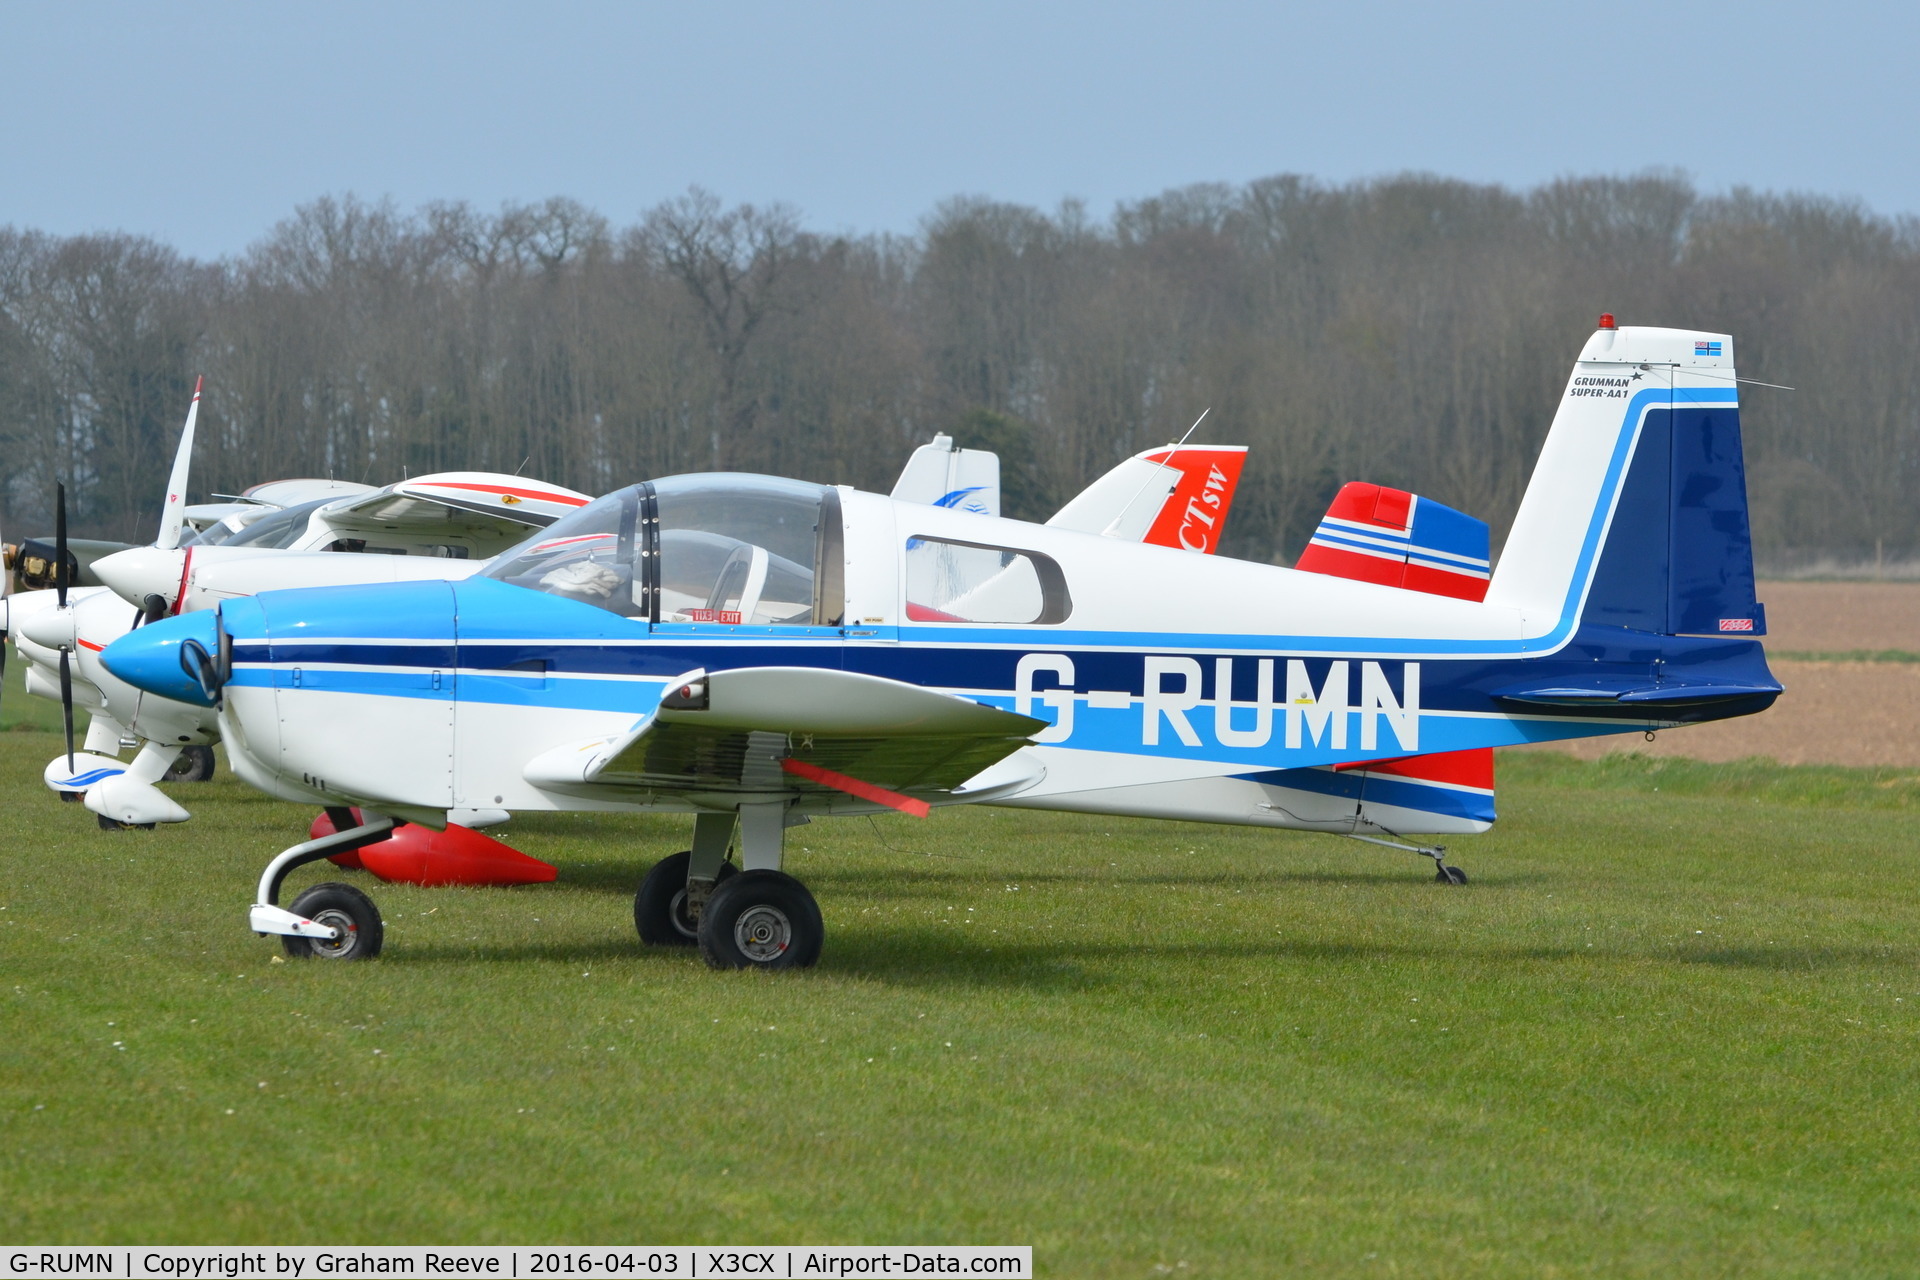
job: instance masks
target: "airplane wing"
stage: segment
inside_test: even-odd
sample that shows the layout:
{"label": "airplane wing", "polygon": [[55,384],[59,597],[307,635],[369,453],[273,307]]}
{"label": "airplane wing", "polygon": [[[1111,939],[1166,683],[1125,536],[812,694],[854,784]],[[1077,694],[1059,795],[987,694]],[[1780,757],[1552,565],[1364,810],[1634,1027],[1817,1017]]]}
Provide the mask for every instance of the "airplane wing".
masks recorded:
{"label": "airplane wing", "polygon": [[519,540],[530,527],[543,527],[589,503],[590,495],[528,478],[476,472],[447,472],[410,479],[328,506],[322,515],[329,526],[344,533],[363,531],[373,533],[397,529],[431,531],[462,527],[470,534],[498,532]]}
{"label": "airplane wing", "polygon": [[1046,522],[1050,526],[1106,535],[1124,540],[1208,553],[1217,550],[1246,456],[1246,446],[1172,445],[1149,450],[1125,460],[1095,481]]}
{"label": "airplane wing", "polygon": [[[578,795],[626,798],[641,791],[738,802],[745,796],[844,796],[924,814],[927,799],[979,798],[978,789],[962,794],[962,785],[1014,754],[1050,723],[889,679],[829,669],[766,667],[686,674],[671,685],[658,710],[621,735],[561,747],[534,758],[523,773],[536,786]],[[1022,780],[1019,773],[996,779],[995,794],[1005,794]]]}

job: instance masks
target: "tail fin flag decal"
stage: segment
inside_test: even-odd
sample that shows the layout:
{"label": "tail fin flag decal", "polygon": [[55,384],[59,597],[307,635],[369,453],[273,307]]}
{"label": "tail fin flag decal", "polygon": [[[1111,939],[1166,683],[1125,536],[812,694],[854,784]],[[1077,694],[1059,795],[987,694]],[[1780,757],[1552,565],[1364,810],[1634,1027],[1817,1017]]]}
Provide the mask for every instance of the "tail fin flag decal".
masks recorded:
{"label": "tail fin flag decal", "polygon": [[1486,523],[1414,493],[1355,481],[1340,489],[1295,567],[1301,570],[1480,602],[1484,597],[1489,579],[1490,541]]}

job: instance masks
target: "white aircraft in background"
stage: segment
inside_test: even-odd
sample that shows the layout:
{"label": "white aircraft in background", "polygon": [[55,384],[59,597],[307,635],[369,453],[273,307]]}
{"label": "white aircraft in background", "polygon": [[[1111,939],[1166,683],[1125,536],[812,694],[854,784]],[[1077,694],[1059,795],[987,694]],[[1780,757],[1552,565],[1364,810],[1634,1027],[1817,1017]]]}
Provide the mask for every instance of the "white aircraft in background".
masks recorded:
{"label": "white aircraft in background", "polygon": [[[279,907],[284,878],[297,866],[382,842],[406,822],[440,829],[460,807],[693,813],[693,848],[659,861],[637,891],[634,922],[646,943],[696,945],[714,967],[790,968],[814,963],[824,940],[818,904],[782,866],[785,829],[811,817],[980,803],[1374,836],[1485,830],[1491,809],[1467,787],[1395,774],[1407,759],[1722,719],[1765,710],[1781,691],[1756,640],[1766,623],[1755,595],[1732,344],[1724,335],[1616,326],[1606,315],[1575,364],[1498,565],[1490,573],[1469,519],[1395,490],[1347,491],[1314,536],[1316,556],[1353,574],[1277,568],[783,479],[728,474],[670,477],[609,493],[463,580],[265,593],[142,628],[109,646],[104,665],[142,691],[215,709],[237,774],[274,797],[331,807],[336,832],[286,848],[263,871],[248,923],[298,956],[366,959],[383,944],[378,909],[350,884],[321,884]],[[1465,882],[1439,847],[1400,846],[1433,859],[1440,881]]]}

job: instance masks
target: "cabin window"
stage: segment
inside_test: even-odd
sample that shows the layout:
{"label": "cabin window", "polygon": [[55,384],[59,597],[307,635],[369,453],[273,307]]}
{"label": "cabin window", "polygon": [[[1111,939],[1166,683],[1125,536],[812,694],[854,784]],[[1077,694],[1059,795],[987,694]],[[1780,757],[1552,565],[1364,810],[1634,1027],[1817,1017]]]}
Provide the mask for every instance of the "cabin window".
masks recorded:
{"label": "cabin window", "polygon": [[1048,624],[1064,621],[1072,609],[1064,577],[1055,561],[1039,553],[985,544],[914,536],[906,542],[906,618],[913,622]]}
{"label": "cabin window", "polygon": [[823,486],[768,477],[724,473],[667,478],[654,484],[658,509],[659,621],[715,623],[726,625],[835,625],[841,609],[816,580],[816,566],[839,557],[837,494]]}
{"label": "cabin window", "polygon": [[750,475],[716,474],[674,477],[612,493],[563,518],[499,558],[485,575],[651,621],[732,625],[837,625],[842,611],[842,550],[838,494],[824,486]]}

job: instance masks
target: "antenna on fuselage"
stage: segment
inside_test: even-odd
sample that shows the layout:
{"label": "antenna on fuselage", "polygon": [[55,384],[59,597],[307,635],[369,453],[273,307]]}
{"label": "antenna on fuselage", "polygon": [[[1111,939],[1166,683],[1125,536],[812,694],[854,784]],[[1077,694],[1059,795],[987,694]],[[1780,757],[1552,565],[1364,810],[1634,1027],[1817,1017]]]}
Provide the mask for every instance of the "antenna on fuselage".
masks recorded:
{"label": "antenna on fuselage", "polygon": [[[1118,513],[1100,535],[1108,537],[1119,536],[1119,528],[1132,506],[1153,482],[1157,477],[1157,472],[1149,474],[1135,494],[1123,505]],[[1154,463],[1156,467],[1165,470],[1172,469],[1169,464],[1171,458],[1187,441],[1210,412],[1210,405],[1199,416],[1186,432],[1176,441],[1170,443],[1166,458]]]}

